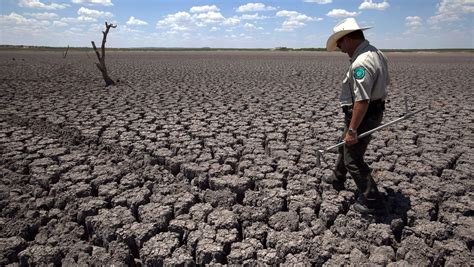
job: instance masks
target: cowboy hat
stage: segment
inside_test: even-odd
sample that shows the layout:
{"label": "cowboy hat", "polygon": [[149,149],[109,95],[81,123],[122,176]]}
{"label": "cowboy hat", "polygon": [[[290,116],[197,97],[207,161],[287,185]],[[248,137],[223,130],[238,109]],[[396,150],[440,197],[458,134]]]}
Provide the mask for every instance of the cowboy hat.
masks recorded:
{"label": "cowboy hat", "polygon": [[367,27],[361,28],[358,24],[354,18],[347,18],[337,24],[333,29],[333,34],[328,38],[326,46],[327,51],[331,52],[332,51],[336,50],[337,46],[337,41],[344,36],[350,33],[358,30],[362,30],[363,31],[371,28],[373,27]]}

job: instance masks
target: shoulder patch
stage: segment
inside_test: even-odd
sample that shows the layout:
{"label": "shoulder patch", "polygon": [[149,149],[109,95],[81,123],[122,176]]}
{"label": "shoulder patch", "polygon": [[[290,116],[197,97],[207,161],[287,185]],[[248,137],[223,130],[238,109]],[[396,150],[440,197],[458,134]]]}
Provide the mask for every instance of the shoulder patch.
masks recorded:
{"label": "shoulder patch", "polygon": [[366,70],[362,67],[357,67],[353,72],[353,76],[357,79],[361,79],[365,77],[365,74]]}

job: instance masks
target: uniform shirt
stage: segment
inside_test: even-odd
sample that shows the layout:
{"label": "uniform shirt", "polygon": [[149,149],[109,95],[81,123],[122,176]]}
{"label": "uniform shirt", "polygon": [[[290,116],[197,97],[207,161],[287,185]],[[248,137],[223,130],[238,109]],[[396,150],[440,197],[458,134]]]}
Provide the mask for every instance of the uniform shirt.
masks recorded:
{"label": "uniform shirt", "polygon": [[342,92],[340,98],[341,106],[349,106],[358,101],[365,100],[373,101],[376,100],[385,100],[387,96],[387,86],[389,83],[389,78],[387,60],[380,50],[369,44],[368,40],[364,40],[357,48],[352,57],[350,66],[343,81]]}

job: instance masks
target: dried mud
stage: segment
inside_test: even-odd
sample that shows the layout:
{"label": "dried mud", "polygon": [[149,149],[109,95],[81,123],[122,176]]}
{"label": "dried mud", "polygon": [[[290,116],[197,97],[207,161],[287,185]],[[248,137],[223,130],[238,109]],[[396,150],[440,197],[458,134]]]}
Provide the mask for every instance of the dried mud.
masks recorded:
{"label": "dried mud", "polygon": [[392,84],[384,121],[393,120],[404,113],[403,97],[408,96],[410,109],[431,106],[423,113],[374,135],[366,156],[376,179],[389,204],[389,214],[381,217],[360,215],[351,208],[357,196],[356,187],[350,178],[346,183],[346,190],[338,191],[320,181],[334,164],[336,153],[326,155],[328,164],[316,165],[316,149],[336,143],[344,124],[337,103],[341,80],[348,63],[347,57],[338,53],[176,52],[110,52],[107,59],[111,77],[120,80],[117,86],[105,88],[91,54],[72,52],[65,60],[58,52],[0,52],[0,264],[40,265],[109,264],[127,265],[270,264],[359,265],[365,263],[393,266],[418,265],[468,265],[472,263],[473,228],[474,114],[473,79],[474,67],[472,54],[389,54]]}

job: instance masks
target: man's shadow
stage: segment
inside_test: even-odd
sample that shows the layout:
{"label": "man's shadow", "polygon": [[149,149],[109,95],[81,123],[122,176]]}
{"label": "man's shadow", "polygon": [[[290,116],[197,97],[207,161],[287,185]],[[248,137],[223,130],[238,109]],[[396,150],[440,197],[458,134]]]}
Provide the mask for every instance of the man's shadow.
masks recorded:
{"label": "man's shadow", "polygon": [[385,214],[375,216],[376,222],[390,225],[395,237],[398,242],[400,242],[403,228],[407,225],[407,213],[411,208],[411,203],[410,199],[401,193],[397,192],[390,188],[385,188],[385,193],[383,194],[385,199],[387,209]]}

